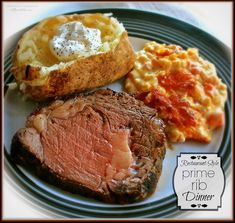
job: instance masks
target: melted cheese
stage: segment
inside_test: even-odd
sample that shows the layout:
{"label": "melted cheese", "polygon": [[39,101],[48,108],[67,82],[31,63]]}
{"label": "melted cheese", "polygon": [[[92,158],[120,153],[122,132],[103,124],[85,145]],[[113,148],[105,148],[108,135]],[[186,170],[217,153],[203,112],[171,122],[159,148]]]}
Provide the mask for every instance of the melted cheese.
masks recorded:
{"label": "melted cheese", "polygon": [[167,125],[166,129],[169,140],[173,142],[182,142],[188,139],[192,139],[204,142],[210,142],[212,130],[223,125],[224,117],[223,107],[227,97],[226,85],[217,77],[215,66],[209,62],[200,57],[197,49],[191,48],[184,50],[179,46],[171,45],[159,44],[155,42],[150,42],[145,45],[144,49],[136,53],[135,68],[129,73],[125,82],[125,88],[128,93],[136,93],[136,97],[143,101],[148,105],[157,109],[160,116]]}

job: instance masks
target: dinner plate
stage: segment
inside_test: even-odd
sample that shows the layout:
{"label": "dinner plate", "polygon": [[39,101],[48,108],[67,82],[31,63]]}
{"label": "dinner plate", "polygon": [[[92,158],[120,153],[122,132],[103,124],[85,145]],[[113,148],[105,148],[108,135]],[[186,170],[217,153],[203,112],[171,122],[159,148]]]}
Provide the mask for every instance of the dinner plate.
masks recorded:
{"label": "dinner plate", "polygon": [[[187,23],[159,14],[136,10],[126,9],[110,9],[102,9],[73,12],[74,13],[100,12],[105,13],[112,12],[114,17],[123,23],[128,32],[132,44],[135,50],[140,50],[147,41],[156,41],[160,43],[173,44],[178,44],[184,48],[193,47],[198,48],[201,56],[206,59],[215,64],[218,75],[227,86],[228,92],[228,99],[225,105],[226,123],[224,127],[215,131],[210,144],[202,144],[194,142],[188,142],[174,145],[172,150],[168,149],[163,164],[162,174],[155,193],[150,197],[144,201],[126,205],[108,204],[67,192],[51,185],[41,180],[30,172],[12,162],[9,155],[11,139],[16,131],[20,128],[24,126],[27,115],[38,105],[34,102],[25,100],[18,91],[8,89],[7,83],[10,83],[14,79],[10,72],[12,54],[17,42],[20,37],[28,28],[16,34],[8,40],[5,51],[4,64],[4,78],[5,82],[4,89],[4,141],[5,169],[12,184],[29,199],[39,206],[44,210],[50,211],[64,217],[88,218],[156,218],[185,213],[177,207],[176,197],[173,187],[173,175],[176,165],[176,158],[181,152],[218,153],[222,158],[222,167],[226,175],[229,174],[231,162],[231,65],[230,50],[223,44],[215,38],[207,33]],[[122,91],[122,86],[123,78],[112,84],[105,86],[117,91]]]}

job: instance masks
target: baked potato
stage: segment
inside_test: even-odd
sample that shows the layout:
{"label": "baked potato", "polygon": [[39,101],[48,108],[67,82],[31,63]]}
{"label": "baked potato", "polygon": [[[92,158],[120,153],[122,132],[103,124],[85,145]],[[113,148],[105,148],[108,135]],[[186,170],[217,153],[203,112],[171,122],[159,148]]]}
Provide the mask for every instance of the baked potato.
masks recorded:
{"label": "baked potato", "polygon": [[[135,56],[126,31],[122,24],[114,18],[104,14],[98,13],[93,14],[84,14],[62,15],[48,18],[42,21],[26,32],[19,41],[13,57],[13,65],[11,70],[21,91],[31,98],[37,101],[42,101],[51,98],[55,98],[101,86],[108,84],[120,78],[126,74],[133,68]],[[75,38],[80,38],[82,42],[78,42]],[[87,43],[89,47],[86,49]],[[92,33],[89,38],[89,33]]]}

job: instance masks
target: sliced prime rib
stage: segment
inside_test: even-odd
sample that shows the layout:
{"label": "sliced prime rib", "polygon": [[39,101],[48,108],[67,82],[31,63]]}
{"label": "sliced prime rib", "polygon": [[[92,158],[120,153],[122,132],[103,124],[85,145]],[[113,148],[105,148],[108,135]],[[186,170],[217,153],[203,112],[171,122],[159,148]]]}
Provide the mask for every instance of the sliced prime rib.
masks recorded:
{"label": "sliced prime rib", "polygon": [[61,100],[57,100],[48,106],[37,109],[28,117],[25,128],[18,130],[12,140],[11,155],[14,161],[31,169],[40,177],[49,182],[68,191],[101,200],[105,202],[114,203],[129,203],[142,200],[154,192],[162,170],[162,164],[165,154],[165,140],[164,125],[162,121],[158,118],[155,110],[146,106],[140,101],[125,93],[117,93],[110,90],[99,90],[88,95],[79,96],[65,101]]}

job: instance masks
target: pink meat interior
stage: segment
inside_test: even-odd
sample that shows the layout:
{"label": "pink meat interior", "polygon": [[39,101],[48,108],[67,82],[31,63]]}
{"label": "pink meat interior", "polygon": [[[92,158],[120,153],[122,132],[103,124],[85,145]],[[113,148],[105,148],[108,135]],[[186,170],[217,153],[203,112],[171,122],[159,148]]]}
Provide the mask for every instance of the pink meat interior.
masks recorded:
{"label": "pink meat interior", "polygon": [[105,180],[111,180],[114,175],[121,171],[127,170],[132,164],[133,160],[129,145],[129,137],[130,133],[128,129],[122,129],[120,128],[114,131],[110,130],[109,122],[103,120],[103,117],[97,112],[90,107],[86,107],[80,112],[73,116],[66,119],[50,118],[47,123],[47,130],[41,133],[41,141],[43,148],[44,163],[52,170],[58,174],[67,178],[72,181],[80,182],[90,188],[98,190],[102,181]]}

